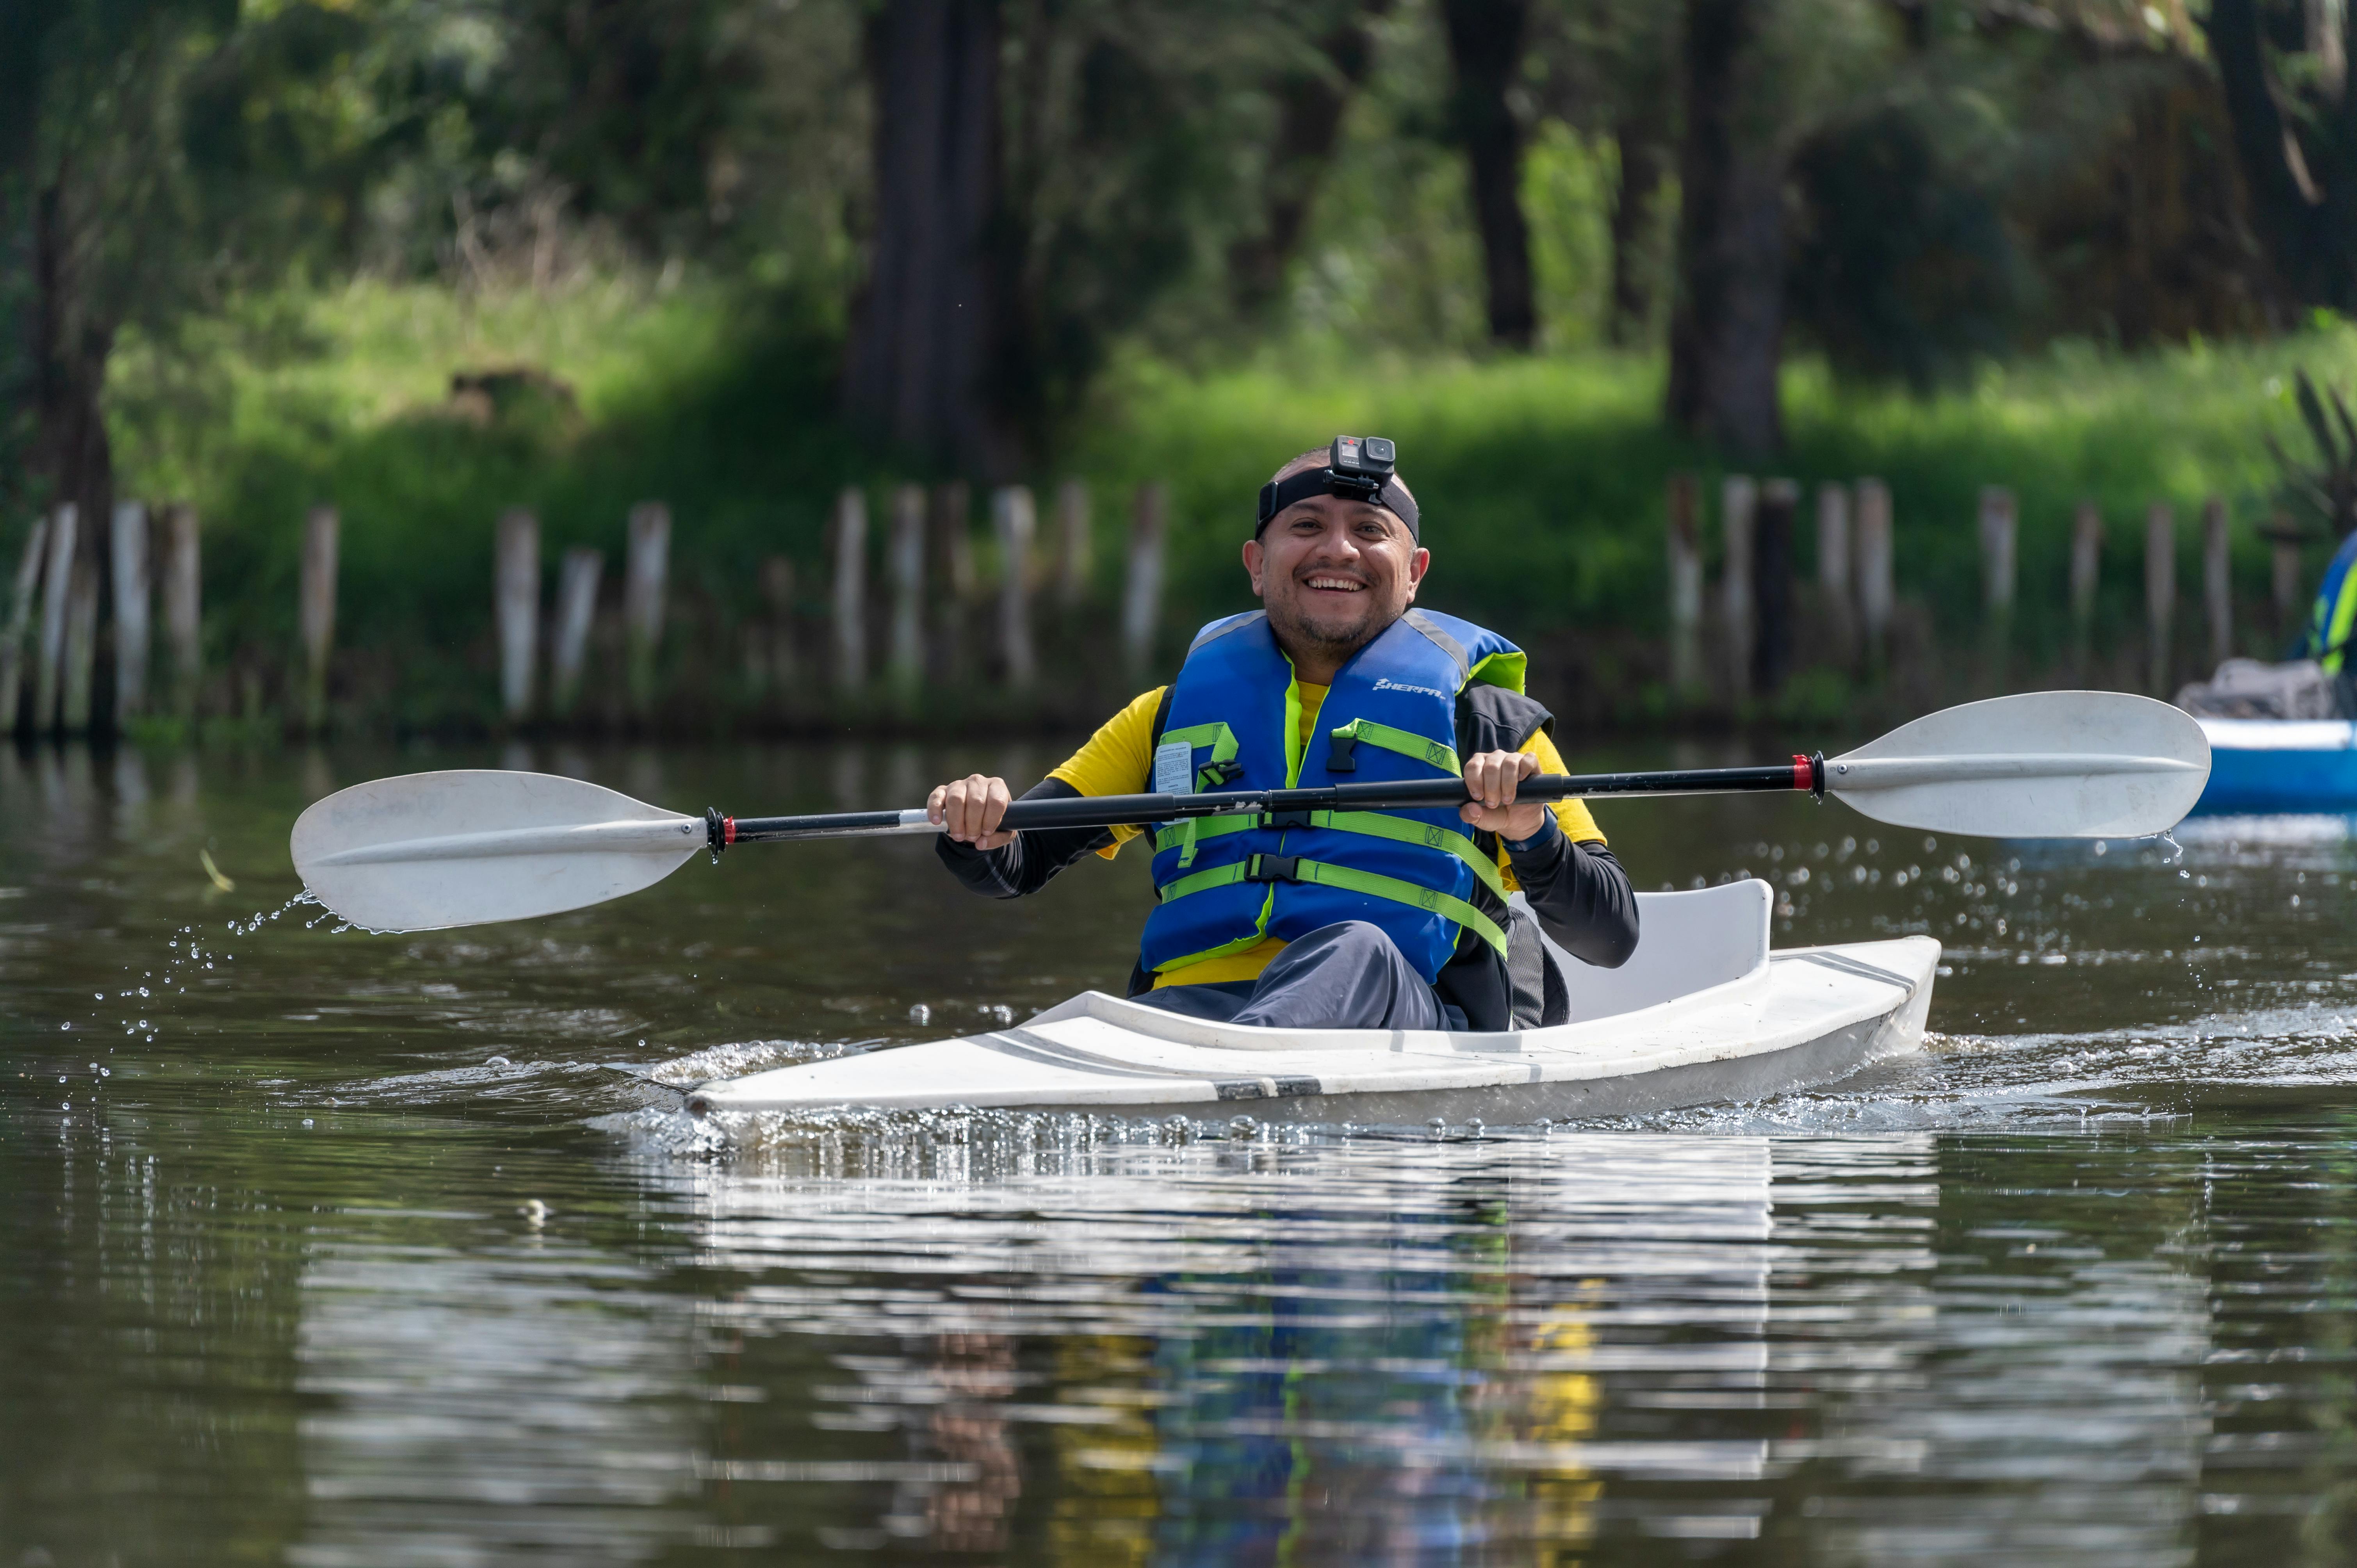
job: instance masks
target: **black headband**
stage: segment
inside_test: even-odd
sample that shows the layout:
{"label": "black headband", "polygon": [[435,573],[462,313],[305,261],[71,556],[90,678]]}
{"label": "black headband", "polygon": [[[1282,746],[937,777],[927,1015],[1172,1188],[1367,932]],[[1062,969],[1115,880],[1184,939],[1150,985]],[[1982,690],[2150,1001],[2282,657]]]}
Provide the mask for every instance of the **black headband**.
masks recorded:
{"label": "black headband", "polygon": [[1420,545],[1417,505],[1393,476],[1377,482],[1359,476],[1339,475],[1330,467],[1304,470],[1286,478],[1265,485],[1260,491],[1255,539],[1259,537],[1270,521],[1287,508],[1313,496],[1329,495],[1364,501],[1391,510],[1404,521]]}

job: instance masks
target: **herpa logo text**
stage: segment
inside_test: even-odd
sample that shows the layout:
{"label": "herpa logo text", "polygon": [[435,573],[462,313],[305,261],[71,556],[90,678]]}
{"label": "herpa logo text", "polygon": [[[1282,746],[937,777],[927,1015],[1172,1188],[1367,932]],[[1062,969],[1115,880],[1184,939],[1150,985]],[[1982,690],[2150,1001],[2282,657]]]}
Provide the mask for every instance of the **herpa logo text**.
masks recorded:
{"label": "herpa logo text", "polygon": [[1393,691],[1410,693],[1444,699],[1448,694],[1434,688],[1393,682],[1387,678],[1379,678],[1372,689],[1377,692]]}

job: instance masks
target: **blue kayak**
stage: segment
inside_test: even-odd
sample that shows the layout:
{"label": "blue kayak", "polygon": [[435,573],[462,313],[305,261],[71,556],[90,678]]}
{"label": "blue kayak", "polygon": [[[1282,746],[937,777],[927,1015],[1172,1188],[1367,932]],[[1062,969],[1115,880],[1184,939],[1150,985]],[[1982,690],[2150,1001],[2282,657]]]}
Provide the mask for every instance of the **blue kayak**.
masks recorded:
{"label": "blue kayak", "polygon": [[2212,746],[2212,768],[2208,784],[2196,806],[2196,813],[2337,812],[2357,810],[2357,722],[2339,720],[2199,719]]}

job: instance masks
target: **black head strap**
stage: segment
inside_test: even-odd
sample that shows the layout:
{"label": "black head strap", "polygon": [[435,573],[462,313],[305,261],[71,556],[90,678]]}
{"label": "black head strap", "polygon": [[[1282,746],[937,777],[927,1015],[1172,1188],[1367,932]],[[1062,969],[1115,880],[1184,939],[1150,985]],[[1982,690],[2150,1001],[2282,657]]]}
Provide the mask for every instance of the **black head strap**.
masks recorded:
{"label": "black head strap", "polygon": [[1283,510],[1310,497],[1328,495],[1365,501],[1391,510],[1404,521],[1419,543],[1418,508],[1394,478],[1387,477],[1380,481],[1354,475],[1339,475],[1330,467],[1303,470],[1280,481],[1265,485],[1260,491],[1255,539]]}

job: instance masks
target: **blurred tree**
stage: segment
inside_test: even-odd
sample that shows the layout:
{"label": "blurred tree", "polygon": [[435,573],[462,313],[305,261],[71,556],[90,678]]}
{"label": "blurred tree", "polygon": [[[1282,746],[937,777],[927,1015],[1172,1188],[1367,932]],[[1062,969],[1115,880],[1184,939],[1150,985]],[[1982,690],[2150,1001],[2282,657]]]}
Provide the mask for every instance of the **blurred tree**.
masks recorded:
{"label": "blurred tree", "polygon": [[1482,242],[1488,323],[1492,341],[1523,351],[1531,348],[1537,326],[1528,228],[1522,203],[1521,184],[1525,132],[1513,98],[1521,81],[1528,18],[1528,0],[1439,0],[1454,70],[1451,126],[1468,158],[1472,209]]}
{"label": "blurred tree", "polygon": [[2212,0],[2203,23],[2229,114],[2254,227],[2264,243],[2284,304],[2357,309],[2357,101],[2347,92],[2347,57],[2357,17],[2351,7],[2320,0]]}

